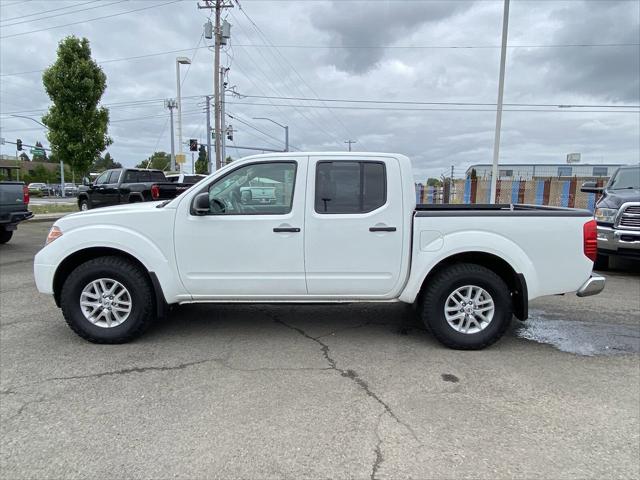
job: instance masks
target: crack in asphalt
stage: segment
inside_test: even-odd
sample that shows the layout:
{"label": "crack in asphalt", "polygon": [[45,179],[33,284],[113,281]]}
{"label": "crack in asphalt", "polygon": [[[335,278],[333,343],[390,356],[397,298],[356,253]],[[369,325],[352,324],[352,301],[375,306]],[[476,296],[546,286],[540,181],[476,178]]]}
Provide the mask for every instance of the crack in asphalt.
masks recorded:
{"label": "crack in asphalt", "polygon": [[142,373],[150,371],[160,371],[181,370],[192,366],[210,362],[218,361],[221,359],[215,358],[213,359],[207,359],[196,361],[183,363],[173,366],[159,366],[135,367],[96,373],[83,375],[60,377],[52,377],[44,380],[43,382],[49,381],[68,380],[95,378],[99,378],[107,376],[120,375],[124,375],[132,373]]}
{"label": "crack in asphalt", "polygon": [[381,465],[384,460],[381,449],[382,443],[382,439],[379,434],[378,430],[383,416],[385,412],[383,411],[379,416],[374,431],[377,441],[376,445],[374,450],[375,456],[370,476],[370,480],[375,480],[378,471]]}
{"label": "crack in asphalt", "polygon": [[357,372],[351,369],[344,369],[338,368],[335,359],[331,358],[329,346],[318,339],[308,334],[303,330],[297,327],[288,324],[275,316],[271,316],[275,322],[280,324],[298,333],[308,339],[320,345],[324,357],[332,370],[337,371],[341,376],[351,380],[364,391],[366,395],[373,399],[382,406],[387,413],[399,424],[403,426],[420,445],[418,437],[412,427],[398,417],[388,404],[375,393],[372,391],[367,382],[360,377]]}

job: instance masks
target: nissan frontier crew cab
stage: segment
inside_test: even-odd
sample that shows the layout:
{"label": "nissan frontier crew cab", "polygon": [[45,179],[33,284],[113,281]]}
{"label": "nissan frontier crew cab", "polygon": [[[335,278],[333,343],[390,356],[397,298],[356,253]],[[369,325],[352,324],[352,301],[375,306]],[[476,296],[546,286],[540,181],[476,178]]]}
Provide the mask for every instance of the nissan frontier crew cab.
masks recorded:
{"label": "nissan frontier crew cab", "polygon": [[[301,303],[402,302],[415,305],[428,329],[447,347],[480,350],[502,337],[514,316],[525,321],[529,301],[540,296],[576,292],[578,296],[594,295],[604,289],[604,278],[591,274],[596,252],[596,224],[589,211],[522,205],[416,205],[412,168],[408,158],[397,154],[333,153],[285,153],[253,156],[231,163],[172,200],[111,207],[68,215],[55,222],[43,248],[35,257],[34,268],[38,291],[53,295],[69,326],[80,336],[95,343],[123,343],[136,337],[171,305],[201,302]],[[242,192],[264,188],[272,191],[270,202],[257,202]]]}

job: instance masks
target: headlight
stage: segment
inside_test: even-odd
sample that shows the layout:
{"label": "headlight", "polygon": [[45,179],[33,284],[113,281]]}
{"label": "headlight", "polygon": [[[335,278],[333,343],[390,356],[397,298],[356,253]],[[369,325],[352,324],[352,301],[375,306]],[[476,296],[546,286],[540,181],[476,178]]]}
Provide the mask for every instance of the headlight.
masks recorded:
{"label": "headlight", "polygon": [[597,208],[595,211],[595,217],[596,221],[606,223],[614,223],[614,221],[618,211],[617,209],[605,208]]}
{"label": "headlight", "polygon": [[56,226],[52,226],[47,236],[46,242],[45,245],[47,245],[56,239],[60,237],[63,233],[60,228]]}

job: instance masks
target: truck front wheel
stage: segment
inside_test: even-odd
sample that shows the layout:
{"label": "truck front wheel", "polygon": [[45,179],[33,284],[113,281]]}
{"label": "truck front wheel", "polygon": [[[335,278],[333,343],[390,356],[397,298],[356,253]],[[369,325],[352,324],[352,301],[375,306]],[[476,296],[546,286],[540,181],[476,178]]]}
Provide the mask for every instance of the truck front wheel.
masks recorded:
{"label": "truck front wheel", "polygon": [[510,324],[512,316],[512,308],[510,292],[504,281],[490,269],[474,264],[457,264],[448,267],[436,274],[426,287],[422,308],[422,319],[426,326],[441,343],[448,347],[456,349],[475,350],[484,348],[494,343],[503,336]]}
{"label": "truck front wheel", "polygon": [[82,198],[79,203],[79,208],[81,211],[85,211],[91,209],[91,205],[88,199],[86,198]]}
{"label": "truck front wheel", "polygon": [[114,344],[127,342],[141,335],[155,318],[154,297],[152,288],[145,272],[137,265],[128,259],[116,256],[106,256],[89,260],[74,269],[63,284],[60,298],[63,315],[67,323],[73,331],[83,338],[94,343]]}

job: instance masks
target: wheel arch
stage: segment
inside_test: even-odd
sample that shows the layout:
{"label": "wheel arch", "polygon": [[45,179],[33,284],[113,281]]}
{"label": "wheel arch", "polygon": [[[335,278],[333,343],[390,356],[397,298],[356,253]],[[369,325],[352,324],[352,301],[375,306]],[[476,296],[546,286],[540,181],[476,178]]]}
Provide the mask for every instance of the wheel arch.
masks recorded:
{"label": "wheel arch", "polygon": [[142,262],[132,255],[122,250],[110,247],[91,247],[76,251],[65,258],[58,266],[54,274],[53,281],[53,294],[57,306],[60,307],[60,296],[64,280],[76,267],[89,260],[104,256],[118,256],[126,259],[137,265],[146,274],[154,292],[154,300],[158,317],[162,317],[166,314],[168,307],[161,285],[155,273],[148,270]]}
{"label": "wheel arch", "polygon": [[512,297],[513,312],[516,317],[521,320],[526,320],[528,316],[528,290],[526,280],[523,274],[516,271],[507,261],[500,257],[491,253],[476,251],[458,253],[450,256],[443,259],[432,268],[425,277],[422,282],[419,290],[419,294],[416,300],[421,302],[427,286],[432,278],[444,269],[454,264],[467,263],[479,265],[489,269],[498,275],[505,283],[509,289]]}

